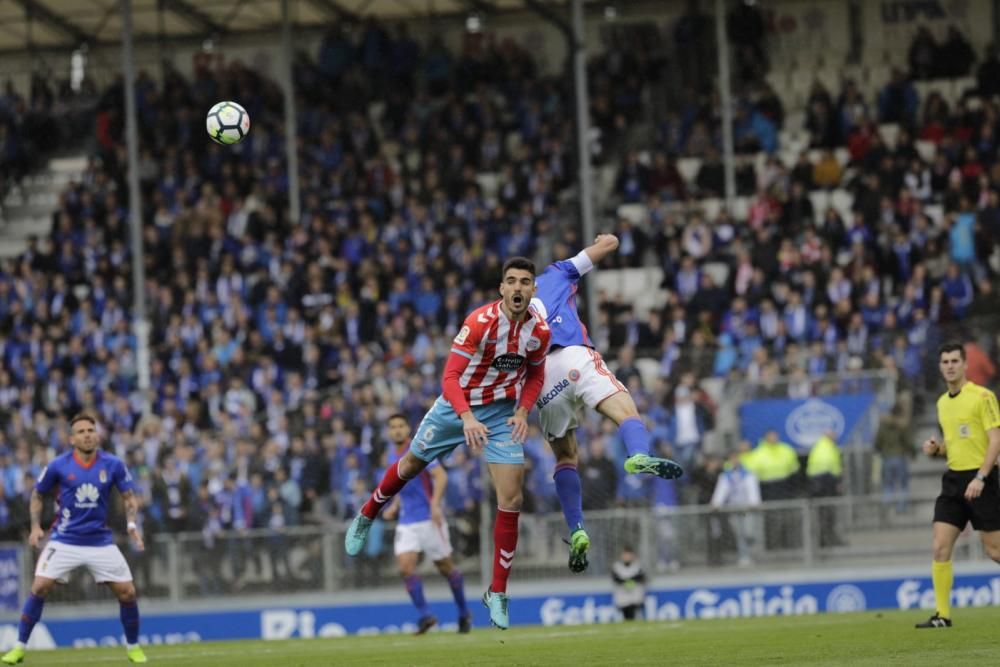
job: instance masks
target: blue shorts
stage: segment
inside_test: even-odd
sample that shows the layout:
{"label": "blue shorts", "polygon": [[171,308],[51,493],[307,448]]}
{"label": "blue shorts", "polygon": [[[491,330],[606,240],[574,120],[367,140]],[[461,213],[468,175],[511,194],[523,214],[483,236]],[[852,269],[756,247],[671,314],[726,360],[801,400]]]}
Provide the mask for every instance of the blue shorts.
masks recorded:
{"label": "blue shorts", "polygon": [[[423,418],[411,442],[410,451],[419,459],[429,462],[446,457],[459,446],[465,446],[463,423],[448,401],[439,395],[432,407]],[[524,465],[523,446],[513,441],[508,419],[513,416],[516,406],[515,401],[505,400],[471,408],[475,418],[488,428],[488,442],[484,449],[486,461],[490,463]]]}

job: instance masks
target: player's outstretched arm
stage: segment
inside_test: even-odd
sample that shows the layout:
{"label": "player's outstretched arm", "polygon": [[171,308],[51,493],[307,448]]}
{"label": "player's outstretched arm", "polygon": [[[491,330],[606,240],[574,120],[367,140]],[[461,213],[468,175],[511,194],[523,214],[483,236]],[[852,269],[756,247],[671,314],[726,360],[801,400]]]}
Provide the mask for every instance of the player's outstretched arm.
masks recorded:
{"label": "player's outstretched arm", "polygon": [[131,490],[125,490],[121,495],[124,503],[127,522],[127,530],[137,549],[140,551],[144,550],[144,544],[142,536],[138,529],[137,522],[139,506],[139,500],[135,493]]}
{"label": "player's outstretched arm", "polygon": [[44,531],[41,526],[41,515],[43,508],[43,499],[41,494],[36,489],[32,489],[29,505],[29,510],[31,527],[29,537],[29,543],[33,548],[38,548],[42,539],[44,539]]}
{"label": "player's outstretched arm", "polygon": [[598,264],[605,258],[616,251],[619,245],[619,239],[613,234],[598,234],[592,244],[583,250],[594,265]]}

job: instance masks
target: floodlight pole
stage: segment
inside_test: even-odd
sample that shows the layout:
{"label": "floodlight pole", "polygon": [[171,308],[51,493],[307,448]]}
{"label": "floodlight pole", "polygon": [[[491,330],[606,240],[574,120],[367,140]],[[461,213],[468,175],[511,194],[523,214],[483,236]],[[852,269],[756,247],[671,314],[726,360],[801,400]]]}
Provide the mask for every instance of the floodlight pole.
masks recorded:
{"label": "floodlight pole", "polygon": [[736,194],[735,177],[735,158],[733,128],[733,106],[729,53],[729,44],[726,29],[726,0],[715,0],[716,38],[717,36],[719,88],[722,119],[723,158],[725,191],[725,209],[732,214]]}
{"label": "floodlight pole", "polygon": [[[572,37],[571,46],[573,50],[574,87],[578,164],[579,173],[578,180],[582,235],[581,244],[589,245],[595,237],[593,177],[590,146],[589,103],[589,93],[587,84],[585,19],[582,0],[572,0]],[[591,283],[585,291],[587,316],[592,323],[596,322],[597,316],[596,291]]]}
{"label": "floodlight pole", "polygon": [[284,78],[283,92],[284,99],[286,158],[288,173],[288,186],[289,214],[291,224],[297,226],[300,222],[300,188],[297,149],[297,115],[295,99],[293,72],[293,56],[290,11],[290,0],[282,0],[282,43]]}
{"label": "floodlight pole", "polygon": [[120,0],[120,7],[122,26],[122,69],[124,81],[126,124],[127,174],[129,193],[129,220],[133,297],[133,326],[136,339],[136,364],[138,376],[138,388],[141,395],[143,414],[148,414],[151,408],[148,393],[150,382],[149,324],[146,313],[142,209],[138,167],[138,135],[135,90],[135,75],[131,0]]}

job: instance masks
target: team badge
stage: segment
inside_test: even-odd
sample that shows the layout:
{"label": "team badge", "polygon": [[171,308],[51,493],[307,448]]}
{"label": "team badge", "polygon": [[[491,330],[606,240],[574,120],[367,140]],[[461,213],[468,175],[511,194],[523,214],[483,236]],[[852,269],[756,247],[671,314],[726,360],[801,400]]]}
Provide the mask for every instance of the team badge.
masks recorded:
{"label": "team badge", "polygon": [[579,371],[575,369],[571,369],[568,373],[568,377],[571,382],[576,382],[580,379],[580,375]]}
{"label": "team badge", "polygon": [[466,340],[470,332],[470,329],[467,325],[462,327],[462,328],[458,334],[454,339],[454,343],[457,345],[462,345]]}
{"label": "team badge", "polygon": [[971,430],[968,424],[960,424],[958,428],[960,437],[967,438],[971,437]]}
{"label": "team badge", "polygon": [[102,469],[99,474],[99,482],[103,484],[107,482],[107,476],[106,471]]}
{"label": "team badge", "polygon": [[540,348],[541,342],[539,338],[534,337],[530,337],[526,344],[526,351],[530,352],[534,351]]}

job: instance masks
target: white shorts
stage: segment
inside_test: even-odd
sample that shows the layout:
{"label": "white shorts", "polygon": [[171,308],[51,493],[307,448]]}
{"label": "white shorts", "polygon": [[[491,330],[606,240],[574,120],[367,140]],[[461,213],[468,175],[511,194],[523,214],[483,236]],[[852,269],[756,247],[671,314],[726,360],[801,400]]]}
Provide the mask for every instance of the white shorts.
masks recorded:
{"label": "white shorts", "polygon": [[422,552],[435,563],[453,554],[447,524],[441,525],[428,520],[420,522],[396,525],[394,544],[394,552],[396,556],[405,553]]}
{"label": "white shorts", "polygon": [[87,567],[97,583],[112,582],[129,582],[133,580],[129,566],[117,545],[95,546],[82,546],[66,544],[51,539],[42,550],[36,566],[35,575],[48,578],[55,579],[61,583],[67,583],[69,573],[81,566]]}
{"label": "white shorts", "polygon": [[608,370],[599,352],[591,348],[583,346],[570,346],[556,349],[546,357],[544,383],[537,404],[542,432],[549,439],[561,437],[578,426],[577,411],[584,406],[594,408],[605,399],[619,392],[627,391],[626,387]]}

